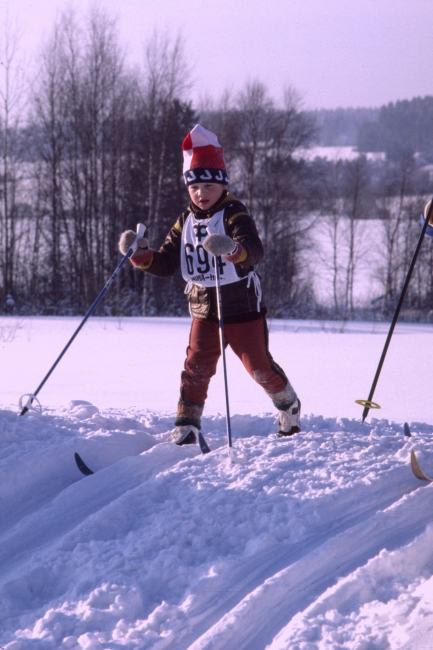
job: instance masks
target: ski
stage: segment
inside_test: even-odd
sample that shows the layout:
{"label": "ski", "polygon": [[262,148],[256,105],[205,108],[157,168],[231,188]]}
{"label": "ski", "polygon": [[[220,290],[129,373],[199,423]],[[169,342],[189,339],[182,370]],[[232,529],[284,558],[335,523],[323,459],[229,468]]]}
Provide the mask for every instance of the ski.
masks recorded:
{"label": "ski", "polygon": [[[75,452],[74,456],[76,464],[78,468],[85,476],[89,476],[95,473],[89,468],[78,453]],[[202,433],[200,431],[198,435],[198,440],[201,452],[204,454],[210,453],[211,450],[206,441]]]}
{"label": "ski", "polygon": [[433,482],[433,479],[426,476],[420,466],[414,450],[412,448],[411,453],[411,468],[414,474],[418,479],[426,481]]}
{"label": "ski", "polygon": [[79,455],[78,453],[74,453],[75,461],[79,470],[86,476],[88,476],[94,474],[94,473],[85,463]]}
{"label": "ski", "polygon": [[201,431],[199,431],[198,436],[199,445],[202,452],[204,454],[210,453],[211,450],[206,441]]}

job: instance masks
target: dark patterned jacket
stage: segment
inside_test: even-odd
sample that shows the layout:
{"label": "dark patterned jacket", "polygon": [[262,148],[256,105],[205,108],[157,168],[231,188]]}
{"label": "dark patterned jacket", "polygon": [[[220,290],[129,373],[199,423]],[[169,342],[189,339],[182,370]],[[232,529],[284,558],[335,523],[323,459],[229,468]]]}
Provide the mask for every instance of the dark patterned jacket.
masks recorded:
{"label": "dark patterned jacket", "polygon": [[[207,212],[200,211],[193,203],[189,209],[182,213],[167,235],[164,242],[158,251],[153,253],[153,257],[150,263],[139,267],[156,277],[167,277],[173,275],[180,267],[181,244],[183,227],[190,211],[193,211],[197,219],[207,219],[217,212],[224,208],[224,224],[226,233],[236,242],[242,244],[247,254],[246,260],[235,265],[238,276],[245,279],[238,282],[222,285],[221,289],[223,309],[223,318],[226,323],[251,321],[259,318],[266,310],[262,301],[260,313],[257,309],[257,298],[253,281],[248,288],[248,275],[263,258],[263,247],[256,228],[255,223],[244,205],[229,192],[224,192],[220,200]],[[218,320],[216,295],[216,287],[202,287],[194,284],[187,296],[190,306],[190,312],[193,317],[203,319]]]}

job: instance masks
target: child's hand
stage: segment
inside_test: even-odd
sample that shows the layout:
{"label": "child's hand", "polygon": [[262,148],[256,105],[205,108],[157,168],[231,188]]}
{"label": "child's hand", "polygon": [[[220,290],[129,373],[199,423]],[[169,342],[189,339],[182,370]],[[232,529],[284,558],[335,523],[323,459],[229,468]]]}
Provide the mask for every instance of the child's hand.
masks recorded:
{"label": "child's hand", "polygon": [[208,253],[215,256],[221,256],[228,261],[233,263],[237,263],[246,259],[247,253],[243,246],[234,242],[228,235],[218,234],[211,234],[203,241],[203,246]]}
{"label": "child's hand", "polygon": [[[148,240],[145,238],[140,238],[137,243],[137,249],[130,258],[131,262],[136,266],[140,266],[149,262],[153,254],[149,246]],[[118,246],[121,253],[125,256],[135,239],[137,233],[131,230],[124,231],[120,238]]]}

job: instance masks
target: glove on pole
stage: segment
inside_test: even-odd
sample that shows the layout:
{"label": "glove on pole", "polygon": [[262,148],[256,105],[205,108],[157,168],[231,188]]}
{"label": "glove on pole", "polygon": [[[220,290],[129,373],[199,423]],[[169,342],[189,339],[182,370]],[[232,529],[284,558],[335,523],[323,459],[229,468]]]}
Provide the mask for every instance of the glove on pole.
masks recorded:
{"label": "glove on pole", "polygon": [[375,390],[380,374],[393,333],[398,317],[415,265],[430,219],[433,213],[433,200],[432,200],[428,209],[420,236],[402,289],[401,293],[388,334],[372,385],[370,391],[367,401],[359,400],[359,401],[364,407],[362,418],[362,424],[365,421],[370,409],[376,407],[372,402]]}
{"label": "glove on pole", "polygon": [[220,343],[223,362],[226,409],[226,426],[230,459],[232,459],[232,442],[229,403],[227,373],[225,351],[225,341],[224,330],[223,315],[221,291],[220,276],[221,256],[214,256],[216,275],[216,285],[217,303],[219,326]]}
{"label": "glove on pole", "polygon": [[89,309],[78,327],[50,369],[34,393],[28,395],[28,399],[27,402],[20,412],[20,417],[28,411],[37,395],[40,391],[60,361],[80,331],[89,317],[97,306],[109,288],[122,267],[129,258],[133,255],[137,248],[138,240],[142,238],[145,232],[146,228],[143,224],[137,224],[137,234],[134,241],[106,284]]}

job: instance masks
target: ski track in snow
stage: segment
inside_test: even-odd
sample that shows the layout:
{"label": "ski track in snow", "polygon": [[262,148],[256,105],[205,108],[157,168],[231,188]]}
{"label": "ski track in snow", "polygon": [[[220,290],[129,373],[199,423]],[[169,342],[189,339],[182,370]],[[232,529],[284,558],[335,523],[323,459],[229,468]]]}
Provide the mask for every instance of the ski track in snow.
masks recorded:
{"label": "ski track in snow", "polygon": [[[73,402],[70,407],[21,417],[9,410],[0,410],[0,645],[7,650],[97,649],[256,650],[394,649],[423,650],[433,647],[433,563],[432,486],[415,479],[409,468],[410,449],[415,448],[426,474],[433,471],[432,425],[411,422],[412,438],[403,436],[403,425],[376,419],[362,426],[359,421],[311,416],[303,417],[303,433],[288,440],[275,440],[273,416],[240,415],[232,417],[233,437],[242,463],[228,463],[223,416],[204,417],[204,431],[213,453],[203,456],[196,445],[179,448],[166,441],[174,415],[137,410],[100,412],[87,402]],[[85,478],[73,463],[76,450],[96,473]]]}

